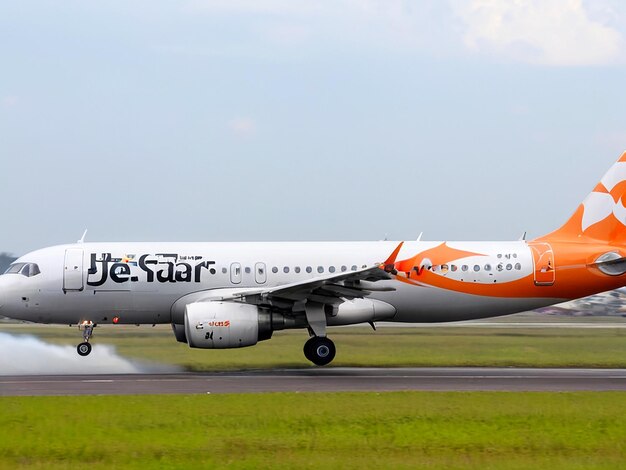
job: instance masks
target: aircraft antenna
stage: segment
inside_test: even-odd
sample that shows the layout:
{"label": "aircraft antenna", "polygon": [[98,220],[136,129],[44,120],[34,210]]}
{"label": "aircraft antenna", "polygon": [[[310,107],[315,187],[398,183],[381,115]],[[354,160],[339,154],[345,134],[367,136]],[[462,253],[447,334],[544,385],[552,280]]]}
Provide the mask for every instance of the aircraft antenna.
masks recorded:
{"label": "aircraft antenna", "polygon": [[86,235],[88,231],[88,229],[85,229],[83,233],[81,238],[78,241],[77,239],[77,243],[82,244],[84,242]]}

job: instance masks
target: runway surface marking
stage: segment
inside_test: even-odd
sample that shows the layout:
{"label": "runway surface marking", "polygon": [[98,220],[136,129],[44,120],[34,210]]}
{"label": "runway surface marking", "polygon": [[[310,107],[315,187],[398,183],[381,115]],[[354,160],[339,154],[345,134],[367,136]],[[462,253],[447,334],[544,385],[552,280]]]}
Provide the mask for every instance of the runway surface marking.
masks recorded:
{"label": "runway surface marking", "polygon": [[497,368],[346,368],[312,369],[288,369],[229,372],[138,375],[139,374],[117,375],[18,376],[0,377],[0,396],[75,395],[95,395],[215,393],[305,392],[430,390],[435,391],[516,391],[626,391],[626,369],[559,369]]}

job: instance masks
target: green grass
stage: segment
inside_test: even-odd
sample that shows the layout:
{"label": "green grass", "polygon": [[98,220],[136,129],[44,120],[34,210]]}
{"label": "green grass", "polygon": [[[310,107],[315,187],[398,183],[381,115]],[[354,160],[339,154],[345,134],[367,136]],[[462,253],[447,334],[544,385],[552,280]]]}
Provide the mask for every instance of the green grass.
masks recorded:
{"label": "green grass", "polygon": [[[550,468],[585,469],[626,468],[626,393],[399,392],[395,393],[292,393],[288,394],[66,397],[22,397],[0,398],[0,468],[162,468],[353,468],[504,469]],[[339,351],[334,365],[380,366],[543,366],[626,367],[626,329],[446,328],[382,328],[377,332],[357,327],[330,330]],[[114,327],[98,327],[93,343],[113,344],[123,356],[183,365],[193,370],[239,369],[269,367],[309,367],[300,350],[307,335],[302,331],[278,332],[273,339],[251,348],[224,351],[194,350],[176,342],[168,328]],[[76,345],[79,338],[76,328],[2,325],[0,330],[16,334],[34,334],[51,343]]]}
{"label": "green grass", "polygon": [[193,468],[410,468],[511,469],[544,468],[593,469],[626,467],[626,394],[617,392],[603,393],[531,393],[483,392],[461,393],[394,392],[390,393],[307,393],[299,394],[61,397],[0,398],[0,468],[7,468]]}
{"label": "green grass", "polygon": [[[595,367],[626,368],[626,329],[532,328],[483,328],[475,327],[407,328],[381,328],[376,332],[364,327],[332,328],[329,334],[337,346],[337,356],[332,366],[500,366],[557,367]],[[113,344],[123,356],[163,363],[178,364],[195,371],[281,367],[308,367],[310,363],[303,357],[302,347],[308,336],[304,330],[276,332],[271,340],[262,342],[253,347],[227,350],[195,350],[176,342],[168,326],[150,327],[107,326],[97,328],[93,340],[95,349],[100,344]],[[81,337],[75,328],[52,326],[4,326],[0,330],[17,334],[35,334],[44,340],[59,344],[76,345]]]}

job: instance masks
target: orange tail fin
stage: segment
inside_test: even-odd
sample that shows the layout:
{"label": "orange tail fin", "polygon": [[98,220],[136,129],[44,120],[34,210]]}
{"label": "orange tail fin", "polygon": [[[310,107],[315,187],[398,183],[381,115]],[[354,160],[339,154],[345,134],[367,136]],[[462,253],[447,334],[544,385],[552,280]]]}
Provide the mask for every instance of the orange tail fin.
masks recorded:
{"label": "orange tail fin", "polygon": [[620,244],[626,244],[626,151],[606,174],[590,194],[585,199],[570,219],[560,228],[542,238],[568,241],[585,238],[611,243]]}

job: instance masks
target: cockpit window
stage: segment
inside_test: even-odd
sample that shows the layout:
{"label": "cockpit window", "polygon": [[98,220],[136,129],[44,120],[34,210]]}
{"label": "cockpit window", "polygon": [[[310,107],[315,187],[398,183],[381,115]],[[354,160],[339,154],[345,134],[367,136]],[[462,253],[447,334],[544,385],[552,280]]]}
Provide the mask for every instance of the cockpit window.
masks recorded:
{"label": "cockpit window", "polygon": [[40,270],[37,264],[33,263],[26,263],[25,265],[20,272],[20,274],[22,274],[28,277],[32,277],[37,275],[40,274]]}
{"label": "cockpit window", "polygon": [[37,264],[33,263],[14,263],[6,270],[4,274],[19,274],[23,275],[27,277],[32,277],[40,274],[40,270]]}
{"label": "cockpit window", "polygon": [[22,268],[24,267],[25,263],[15,263],[11,265],[10,265],[8,269],[5,272],[5,274],[15,274],[19,273]]}

